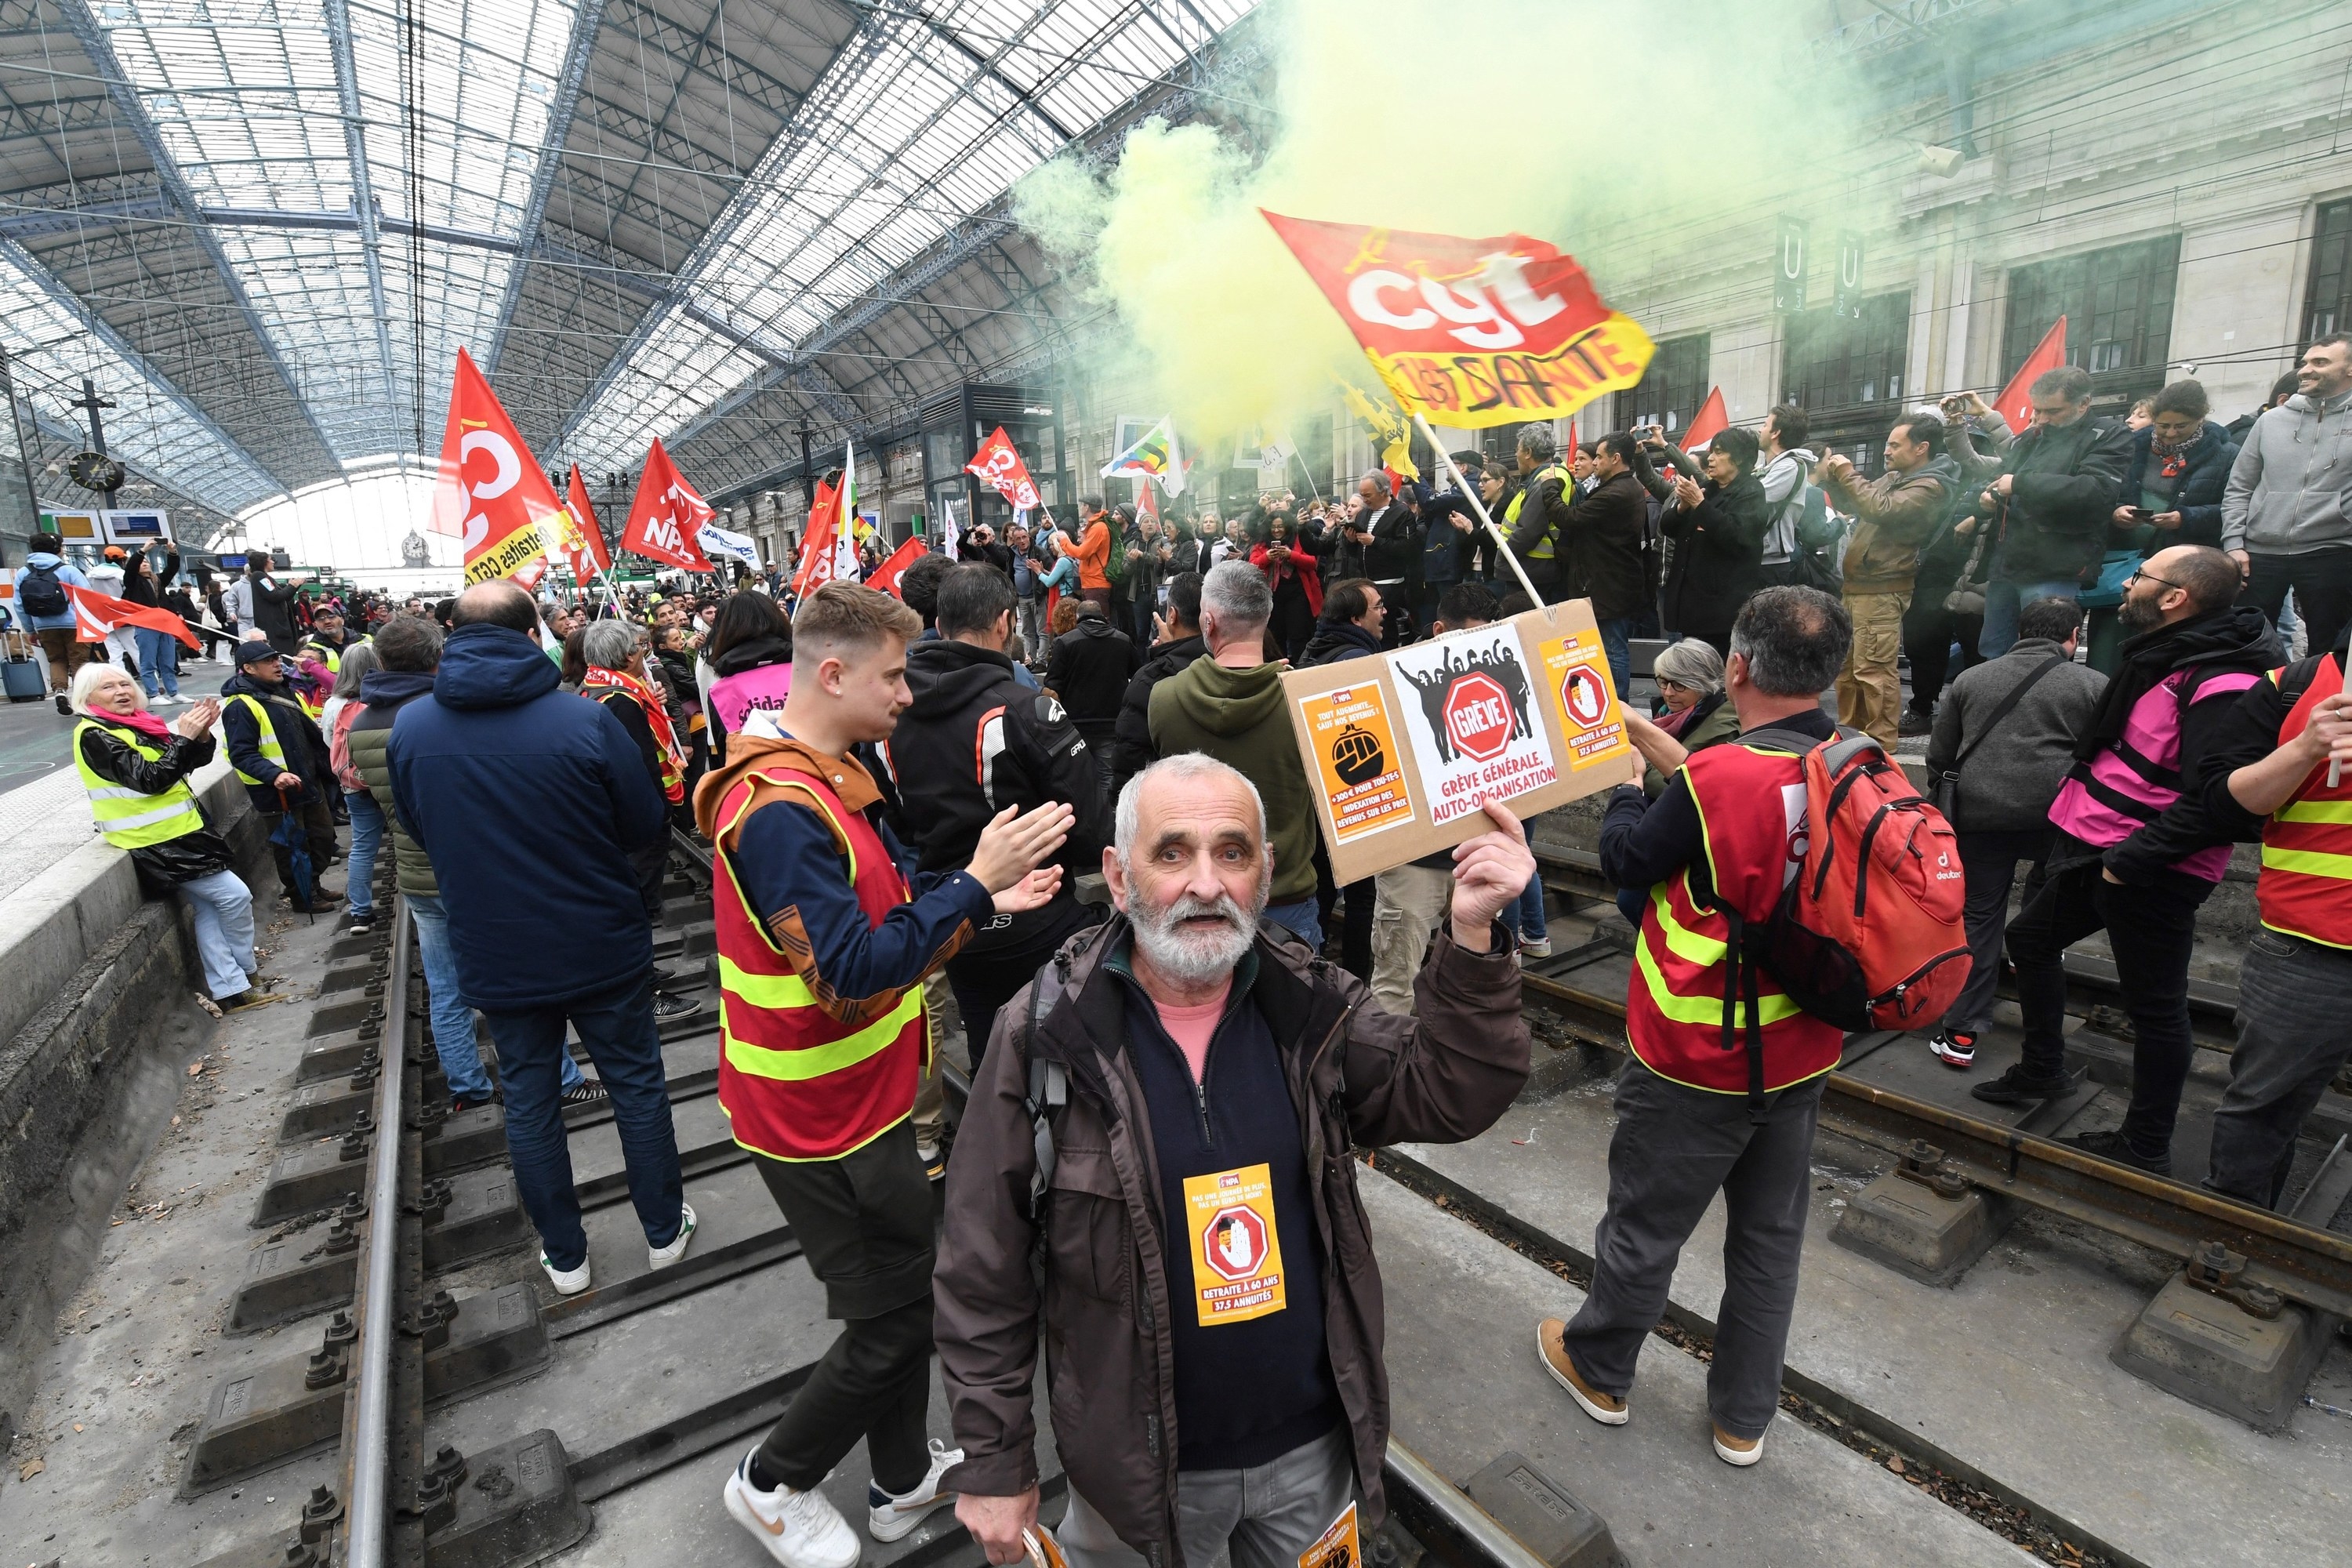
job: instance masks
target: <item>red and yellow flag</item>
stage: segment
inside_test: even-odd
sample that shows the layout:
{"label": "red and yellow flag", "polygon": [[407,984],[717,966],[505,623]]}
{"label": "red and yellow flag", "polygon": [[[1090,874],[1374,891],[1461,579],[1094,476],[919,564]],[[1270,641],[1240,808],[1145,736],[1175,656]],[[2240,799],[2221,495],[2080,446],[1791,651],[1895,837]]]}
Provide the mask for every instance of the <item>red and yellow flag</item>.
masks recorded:
{"label": "red and yellow flag", "polygon": [[566,516],[558,525],[559,543],[564,551],[575,581],[584,584],[599,574],[609,574],[611,567],[609,550],[586,490],[579,467],[575,462],[569,470],[566,488]]}
{"label": "red and yellow flag", "polygon": [[554,523],[562,509],[551,488],[467,352],[459,348],[433,507],[433,531],[463,535],[466,583],[469,585],[513,574],[547,552],[540,525]]}
{"label": "red and yellow flag", "polygon": [[1286,217],[1260,210],[1344,320],[1402,406],[1441,425],[1468,428],[1566,416],[1603,393],[1637,384],[1654,351],[1641,326],[1605,305],[1575,259],[1543,242],[1517,234],[1475,239]]}

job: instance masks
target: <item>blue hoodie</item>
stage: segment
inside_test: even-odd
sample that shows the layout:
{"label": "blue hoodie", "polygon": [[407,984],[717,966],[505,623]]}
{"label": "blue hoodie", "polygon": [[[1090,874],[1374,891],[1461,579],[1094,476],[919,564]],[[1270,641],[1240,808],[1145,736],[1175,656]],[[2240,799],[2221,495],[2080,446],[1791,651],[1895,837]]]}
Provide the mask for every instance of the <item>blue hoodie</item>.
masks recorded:
{"label": "blue hoodie", "polygon": [[36,551],[26,555],[26,565],[15,574],[16,596],[12,605],[18,622],[28,629],[70,629],[77,624],[69,605],[63,615],[35,616],[24,608],[23,584],[27,573],[34,568],[44,567],[54,569],[60,584],[89,586],[88,580],[80,571],[51,552]]}
{"label": "blue hoodie", "polygon": [[461,990],[469,1004],[487,1012],[515,1012],[608,997],[643,983],[653,961],[649,924],[627,852],[661,843],[667,830],[667,807],[627,731],[604,706],[561,691],[560,672],[530,637],[505,627],[475,623],[448,637],[431,693],[401,707],[385,750],[397,810],[428,856],[450,921]]}

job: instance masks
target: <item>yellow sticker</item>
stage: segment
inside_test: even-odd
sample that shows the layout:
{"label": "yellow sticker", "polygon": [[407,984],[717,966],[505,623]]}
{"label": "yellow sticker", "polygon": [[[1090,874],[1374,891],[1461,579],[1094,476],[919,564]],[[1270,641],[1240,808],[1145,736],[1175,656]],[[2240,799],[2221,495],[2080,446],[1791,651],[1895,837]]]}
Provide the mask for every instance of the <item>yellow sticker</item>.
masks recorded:
{"label": "yellow sticker", "polygon": [[1234,1171],[1186,1178],[1184,1186],[1199,1322],[1203,1327],[1250,1320],[1284,1310],[1286,1301],[1268,1164],[1260,1163]]}
{"label": "yellow sticker", "polygon": [[1360,1561],[1358,1511],[1356,1503],[1351,1500],[1330,1526],[1297,1558],[1297,1568],[1354,1568]]}

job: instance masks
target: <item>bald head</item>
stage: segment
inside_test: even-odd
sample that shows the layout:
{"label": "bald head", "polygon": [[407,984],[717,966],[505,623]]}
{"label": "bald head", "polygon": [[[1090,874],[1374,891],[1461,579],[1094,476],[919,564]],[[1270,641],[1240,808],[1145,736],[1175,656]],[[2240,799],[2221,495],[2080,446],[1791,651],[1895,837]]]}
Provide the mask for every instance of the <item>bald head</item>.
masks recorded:
{"label": "bald head", "polygon": [[481,584],[467,589],[457,597],[450,620],[453,629],[480,623],[499,626],[528,635],[535,633],[539,623],[533,601],[526,592],[512,583],[502,579]]}

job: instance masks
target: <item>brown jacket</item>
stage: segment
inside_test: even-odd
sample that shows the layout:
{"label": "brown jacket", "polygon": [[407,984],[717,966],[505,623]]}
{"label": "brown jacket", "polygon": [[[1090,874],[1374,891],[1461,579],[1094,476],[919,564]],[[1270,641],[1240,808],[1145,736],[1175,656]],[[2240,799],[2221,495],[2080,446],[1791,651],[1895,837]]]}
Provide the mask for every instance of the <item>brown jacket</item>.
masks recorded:
{"label": "brown jacket", "polygon": [[[967,1456],[942,1485],[976,1495],[1013,1496],[1036,1484],[1033,1381],[1042,1330],[1055,1438],[1070,1483],[1155,1568],[1184,1568],[1177,1542],[1173,1353],[1164,1328],[1184,1292],[1171,1290],[1150,1117],[1127,1047],[1125,984],[1098,963],[1130,929],[1117,918],[1072,940],[1001,1012],[950,1163],[935,1292],[937,1346],[956,1440]],[[1252,998],[1282,1047],[1303,1137],[1324,1261],[1326,1338],[1332,1372],[1350,1428],[1369,1529],[1385,1517],[1381,1472],[1389,1427],[1381,1288],[1350,1147],[1468,1139],[1494,1124],[1523,1086],[1530,1066],[1517,964],[1503,942],[1490,954],[1467,953],[1441,933],[1415,985],[1419,1023],[1377,1008],[1361,983],[1296,943],[1261,931]],[[1033,1265],[1038,1239],[1030,1217],[1034,1127],[1025,1105],[1029,1057],[1063,1063],[1069,1080],[1067,1108],[1050,1118],[1057,1156],[1047,1202],[1042,1296]],[[1034,1037],[1027,1041],[1034,987],[1046,986]]]}
{"label": "brown jacket", "polygon": [[1822,478],[1823,487],[1835,505],[1856,518],[1857,525],[1846,549],[1842,571],[1844,591],[1850,594],[1909,594],[1914,586],[1920,550],[1948,516],[1958,495],[1958,468],[1950,459],[1939,458],[1907,474],[1891,470],[1863,486]]}

